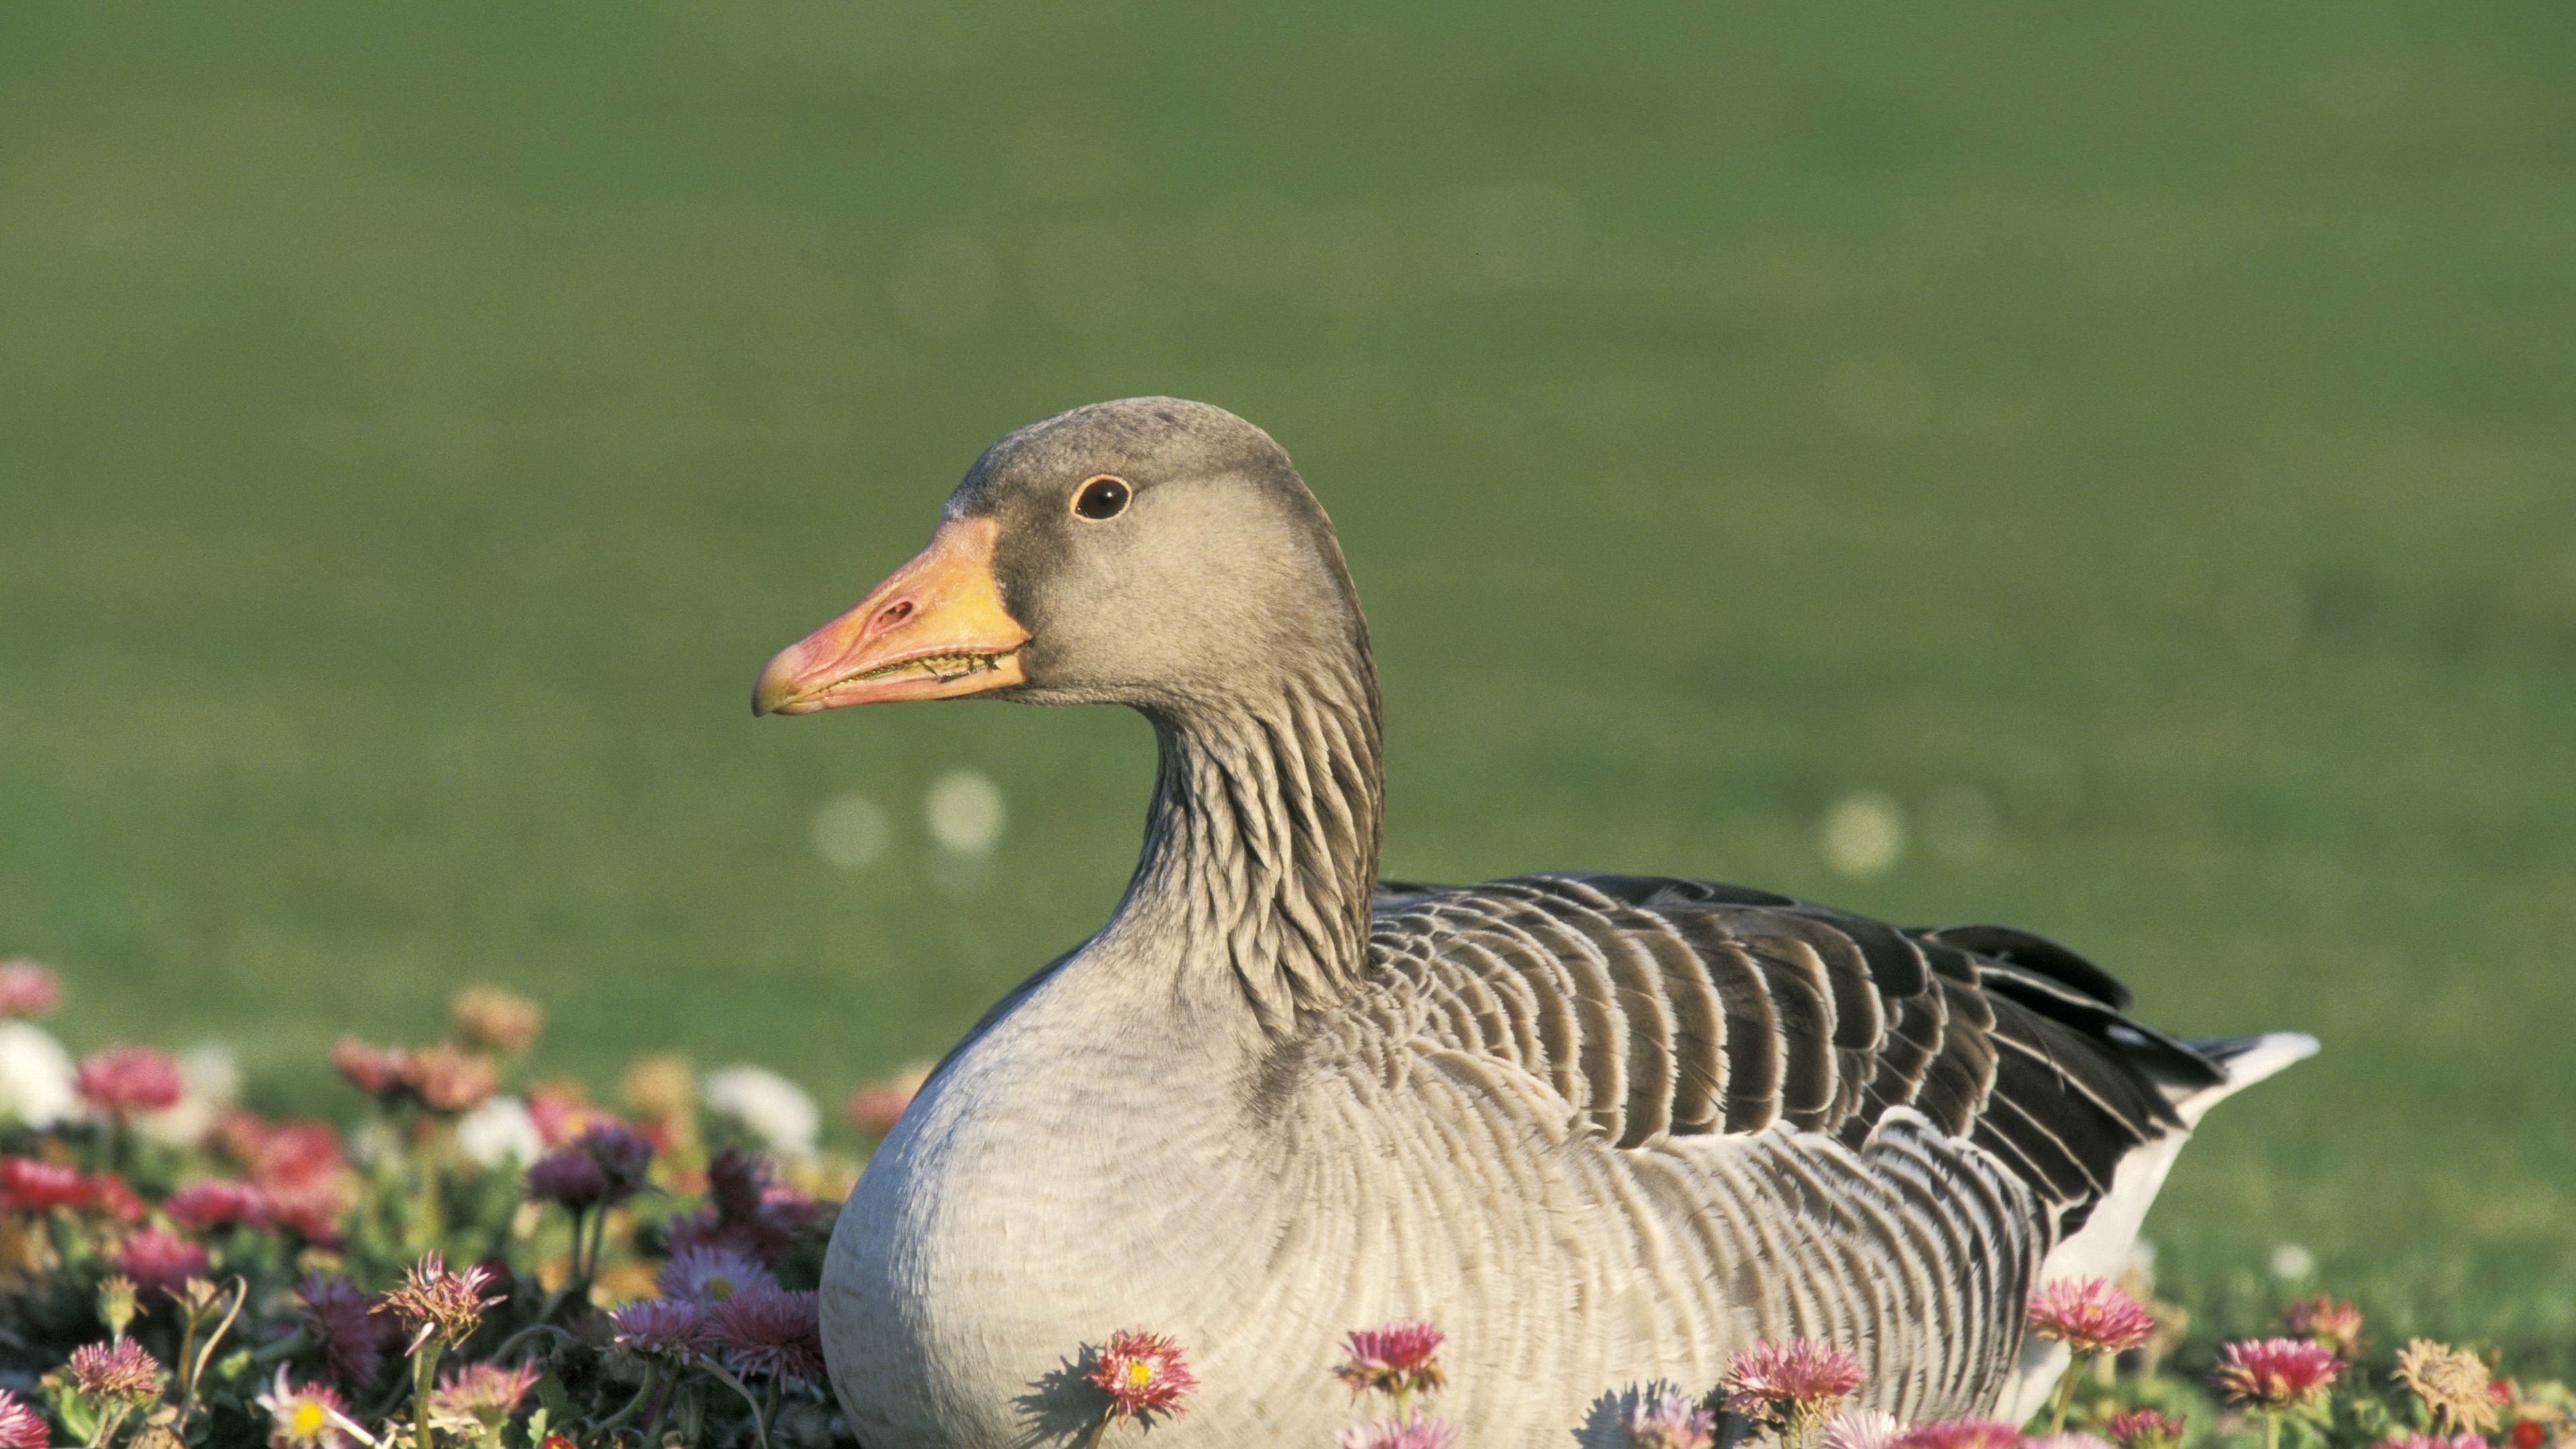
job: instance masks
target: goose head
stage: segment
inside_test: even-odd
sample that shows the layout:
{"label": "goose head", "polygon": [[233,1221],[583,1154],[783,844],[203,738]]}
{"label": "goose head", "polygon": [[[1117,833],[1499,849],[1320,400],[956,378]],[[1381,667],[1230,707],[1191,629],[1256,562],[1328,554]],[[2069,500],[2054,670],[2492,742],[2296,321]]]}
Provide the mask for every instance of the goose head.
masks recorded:
{"label": "goose head", "polygon": [[754,713],[802,714],[866,703],[986,696],[1041,703],[1116,702],[1173,720],[1259,701],[1321,666],[1333,673],[1366,673],[1366,629],[1330,523],[1278,445],[1261,430],[1221,408],[1166,397],[1092,404],[1016,430],[985,451],[949,498],[928,546],[850,609],[771,659],[754,688]]}

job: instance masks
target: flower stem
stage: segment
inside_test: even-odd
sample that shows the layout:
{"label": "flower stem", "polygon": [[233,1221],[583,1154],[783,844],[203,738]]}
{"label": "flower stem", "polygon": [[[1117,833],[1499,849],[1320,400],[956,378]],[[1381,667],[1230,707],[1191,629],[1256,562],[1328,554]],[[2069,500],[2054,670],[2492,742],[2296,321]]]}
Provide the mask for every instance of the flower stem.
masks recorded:
{"label": "flower stem", "polygon": [[1105,1409],[1102,1416],[1092,1427],[1082,1441],[1080,1449],[1096,1449],[1103,1441],[1110,1425],[1114,1420],[1114,1413]]}
{"label": "flower stem", "polygon": [[755,1442],[762,1449],[770,1449],[767,1423],[758,1400],[736,1376],[719,1366],[709,1362],[705,1367],[709,1373],[732,1389],[747,1405],[754,1420]]}
{"label": "flower stem", "polygon": [[2282,1414],[2276,1412],[2263,1414],[2265,1437],[2264,1449],[2279,1449]]}
{"label": "flower stem", "polygon": [[2051,1436],[2062,1433],[2072,1397],[2078,1378],[2090,1361],[2091,1355],[2077,1353],[2071,1354],[2068,1364],[2062,1372],[2051,1396]]}
{"label": "flower stem", "polygon": [[445,1345],[442,1339],[434,1335],[425,1340],[413,1360],[413,1409],[416,1449],[434,1449],[430,1420],[430,1401],[437,1365]]}
{"label": "flower stem", "polygon": [[645,1364],[644,1378],[635,1395],[615,1414],[595,1425],[595,1431],[604,1434],[621,1426],[633,1417],[655,1393],[659,1386],[659,1363],[648,1359]]}

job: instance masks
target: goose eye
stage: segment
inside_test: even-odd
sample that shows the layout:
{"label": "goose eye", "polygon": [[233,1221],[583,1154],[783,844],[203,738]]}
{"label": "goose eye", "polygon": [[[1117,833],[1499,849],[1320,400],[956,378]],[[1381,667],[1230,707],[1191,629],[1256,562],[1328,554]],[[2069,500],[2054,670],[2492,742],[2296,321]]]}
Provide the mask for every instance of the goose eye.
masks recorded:
{"label": "goose eye", "polygon": [[1085,519],[1097,521],[1113,518],[1124,511],[1131,499],[1131,489],[1124,481],[1112,476],[1102,475],[1085,481],[1073,500],[1073,511]]}

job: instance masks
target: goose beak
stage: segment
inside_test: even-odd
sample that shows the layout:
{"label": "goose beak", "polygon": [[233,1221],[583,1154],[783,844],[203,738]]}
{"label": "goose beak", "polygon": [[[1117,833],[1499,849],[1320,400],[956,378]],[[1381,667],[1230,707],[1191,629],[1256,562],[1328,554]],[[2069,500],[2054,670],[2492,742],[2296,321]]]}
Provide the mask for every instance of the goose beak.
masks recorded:
{"label": "goose beak", "polygon": [[796,715],[866,703],[950,698],[1015,686],[1024,680],[1018,651],[1032,636],[1004,608],[991,565],[997,521],[979,518],[943,522],[926,549],[869,593],[859,604],[772,658],[754,688],[753,713]]}

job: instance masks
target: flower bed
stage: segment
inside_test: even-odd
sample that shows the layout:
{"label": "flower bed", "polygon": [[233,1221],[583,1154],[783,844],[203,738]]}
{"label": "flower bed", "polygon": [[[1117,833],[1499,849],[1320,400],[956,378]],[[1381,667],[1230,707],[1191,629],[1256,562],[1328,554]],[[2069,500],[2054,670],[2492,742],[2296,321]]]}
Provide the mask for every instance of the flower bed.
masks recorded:
{"label": "flower bed", "polygon": [[[825,1386],[814,1289],[831,1210],[856,1170],[815,1152],[820,1113],[793,1084],[752,1066],[698,1076],[675,1057],[644,1058],[627,1075],[615,1111],[566,1084],[523,1083],[543,1017],[531,1003],[486,987],[459,993],[445,1039],[410,1049],[343,1041],[333,1063],[364,1103],[355,1129],[255,1115],[231,1104],[224,1063],[111,1044],[76,1061],[32,1022],[60,999],[50,972],[0,963],[0,1449],[275,1445],[277,1449],[574,1449],[645,1444],[800,1449],[851,1443]],[[2033,1427],[1964,1421],[1909,1426],[1850,1404],[1867,1396],[1862,1365],[1837,1345],[1801,1340],[1755,1345],[1714,1385],[1639,1384],[1608,1408],[1613,1434],[1642,1449],[1708,1449],[1737,1429],[1790,1449],[2193,1449],[2209,1444],[2342,1449],[2576,1449],[2576,1401],[2562,1385],[2499,1378],[2489,1357],[2420,1339],[2375,1355],[2353,1306],[2322,1297],[2291,1306],[2276,1336],[2208,1346],[2204,1373],[2172,1373],[2181,1315],[2139,1280],[2050,1283],[2028,1305],[2031,1331],[2067,1345],[2073,1358]],[[1337,1376],[1356,1401],[1340,1449],[1441,1449],[1473,1441],[1440,1415],[1442,1330],[1413,1320],[1350,1332]],[[1195,1395],[1188,1345],[1143,1324],[1066,1347],[1100,1397],[1089,1443],[1146,1442]],[[917,1071],[858,1092],[848,1114],[864,1135],[890,1130],[921,1078]]]}

